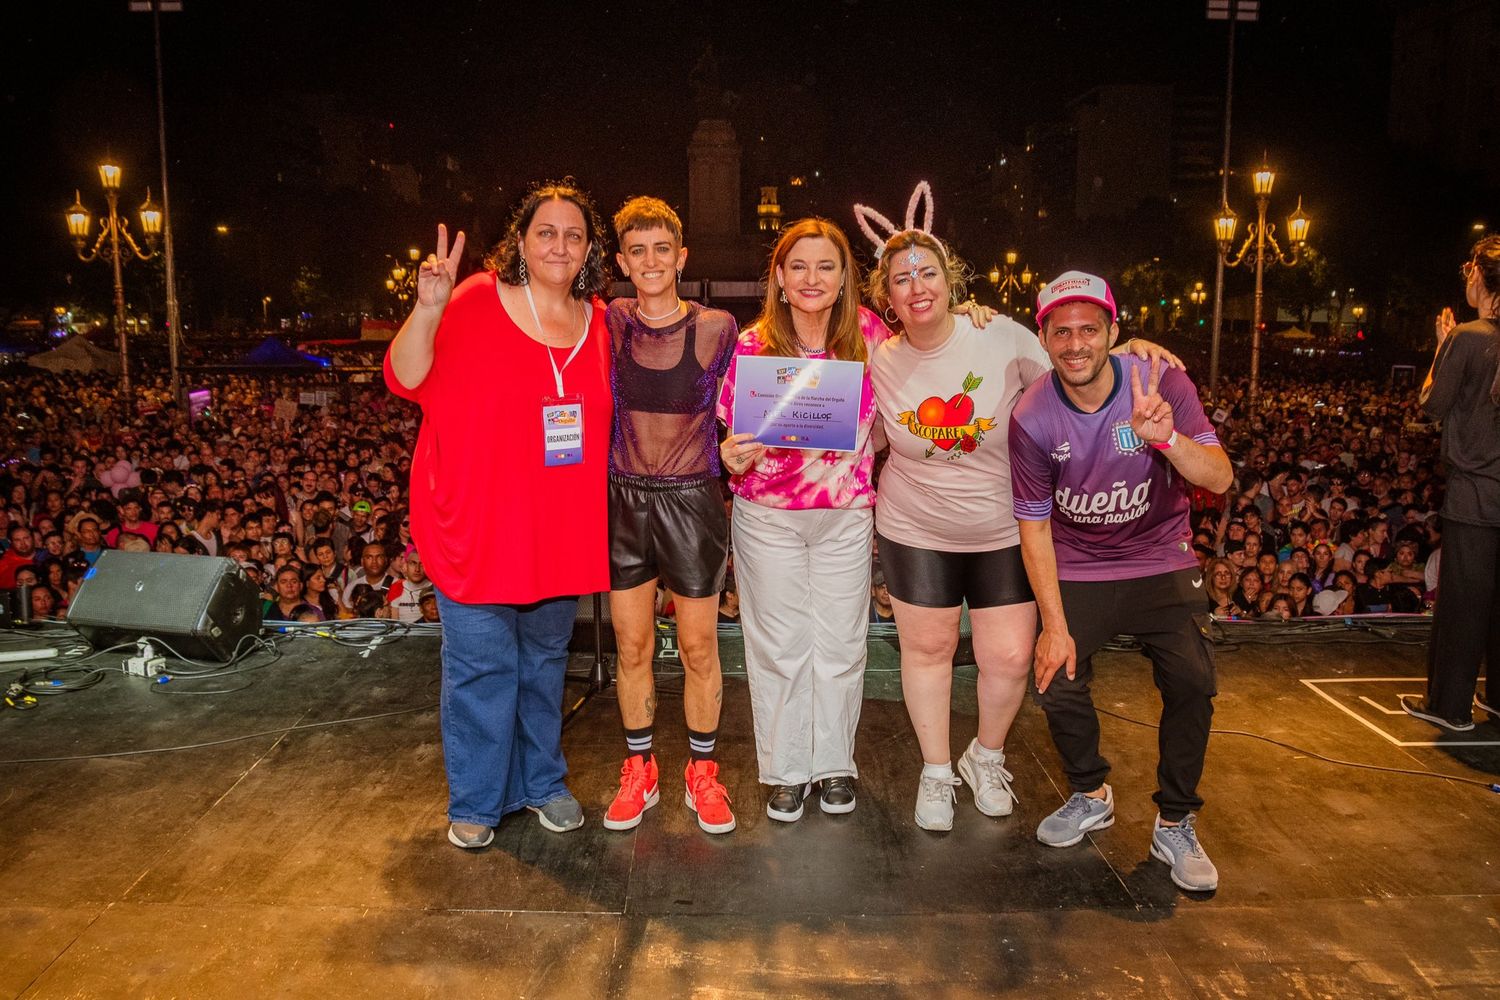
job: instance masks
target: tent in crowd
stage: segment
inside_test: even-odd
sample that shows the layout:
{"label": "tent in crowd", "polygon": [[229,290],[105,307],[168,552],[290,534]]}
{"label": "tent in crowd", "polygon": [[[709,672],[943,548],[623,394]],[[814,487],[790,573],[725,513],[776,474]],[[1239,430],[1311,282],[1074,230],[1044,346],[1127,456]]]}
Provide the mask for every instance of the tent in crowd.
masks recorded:
{"label": "tent in crowd", "polygon": [[81,335],[75,335],[55,349],[31,356],[26,360],[30,366],[56,372],[62,371],[119,373],[121,367],[118,353],[108,351],[94,345]]}
{"label": "tent in crowd", "polygon": [[255,366],[298,367],[305,368],[322,367],[325,363],[318,359],[296,350],[275,336],[267,336],[253,349],[238,359],[237,364]]}

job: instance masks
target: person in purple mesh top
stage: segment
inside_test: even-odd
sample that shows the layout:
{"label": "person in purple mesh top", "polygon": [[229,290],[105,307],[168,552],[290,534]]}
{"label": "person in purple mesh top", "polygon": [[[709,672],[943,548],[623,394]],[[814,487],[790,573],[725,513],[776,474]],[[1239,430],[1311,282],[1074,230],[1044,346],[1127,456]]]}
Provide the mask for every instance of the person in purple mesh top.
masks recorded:
{"label": "person in purple mesh top", "polygon": [[1037,693],[1074,794],[1040,824],[1036,835],[1043,844],[1065,848],[1114,823],[1108,761],[1099,752],[1099,722],[1091,696],[1092,654],[1117,632],[1137,636],[1152,661],[1156,685],[1162,694],[1156,820],[1150,854],[1171,866],[1171,879],[1181,888],[1198,892],[1216,889],[1219,875],[1196,838],[1197,785],[1202,773],[1216,685],[1212,651],[1193,620],[1204,608],[1204,582],[1192,549],[1189,492],[1195,485],[1220,494],[1232,485],[1232,466],[1203,410],[1195,386],[1183,372],[1108,352],[1118,335],[1113,295],[1102,278],[1069,271],[1044,287],[1038,299],[1039,337],[1055,371],[1029,385],[1014,408],[1008,428],[1014,511],[1019,523],[1022,556],[1043,624],[1033,655]]}
{"label": "person in purple mesh top", "polygon": [[656,640],[654,610],[658,581],[667,588],[674,604],[684,675],[683,702],[690,754],[684,773],[686,801],[704,832],[723,834],[735,829],[735,819],[718,772],[716,745],[723,692],[717,642],[719,599],[726,573],[729,528],[719,483],[720,463],[714,405],[739,333],[732,315],[678,297],[678,284],[687,256],[680,219],[670,206],[655,197],[631,198],[615,215],[619,267],[635,287],[636,297],[613,300],[605,317],[611,340],[614,423],[609,462],[610,607],[618,654],[618,700],[627,746],[618,791],[602,822],[608,830],[628,830],[638,825],[645,810],[659,801],[658,768],[653,751],[655,696],[652,663]]}

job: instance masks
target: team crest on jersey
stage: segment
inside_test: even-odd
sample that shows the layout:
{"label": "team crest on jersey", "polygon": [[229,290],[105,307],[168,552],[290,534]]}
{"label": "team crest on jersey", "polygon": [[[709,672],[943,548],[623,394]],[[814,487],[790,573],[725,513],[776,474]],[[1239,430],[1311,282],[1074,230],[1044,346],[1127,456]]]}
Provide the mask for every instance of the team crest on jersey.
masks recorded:
{"label": "team crest on jersey", "polygon": [[1128,421],[1122,421],[1113,425],[1112,430],[1115,445],[1118,452],[1123,455],[1133,455],[1143,450],[1146,444],[1135,432]]}
{"label": "team crest on jersey", "polygon": [[1056,447],[1049,453],[1052,460],[1060,464],[1068,461],[1071,456],[1071,447],[1069,442],[1065,441]]}

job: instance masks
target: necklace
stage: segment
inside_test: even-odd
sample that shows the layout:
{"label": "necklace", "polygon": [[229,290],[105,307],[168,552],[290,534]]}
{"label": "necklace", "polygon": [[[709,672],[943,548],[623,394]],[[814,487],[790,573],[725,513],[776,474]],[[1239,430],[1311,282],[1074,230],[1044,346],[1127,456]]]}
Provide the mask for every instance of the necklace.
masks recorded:
{"label": "necklace", "polygon": [[646,313],[640,307],[639,300],[637,303],[637,314],[639,318],[653,322],[665,319],[675,314],[680,309],[682,304],[680,298],[674,296],[675,302],[671,310],[659,315],[651,315]]}
{"label": "necklace", "polygon": [[810,347],[797,338],[797,343],[800,350],[806,355],[823,354],[827,353],[826,345],[815,347]]}

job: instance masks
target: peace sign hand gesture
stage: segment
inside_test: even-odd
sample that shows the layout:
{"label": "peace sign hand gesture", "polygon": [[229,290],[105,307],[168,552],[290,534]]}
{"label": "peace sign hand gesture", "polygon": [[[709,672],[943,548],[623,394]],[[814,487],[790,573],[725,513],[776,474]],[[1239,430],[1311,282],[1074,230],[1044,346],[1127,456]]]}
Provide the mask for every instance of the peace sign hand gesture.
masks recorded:
{"label": "peace sign hand gesture", "polygon": [[1167,442],[1174,431],[1173,408],[1159,393],[1161,374],[1161,359],[1151,361],[1146,389],[1143,391],[1138,366],[1131,366],[1132,414],[1131,427],[1140,438],[1149,444]]}
{"label": "peace sign hand gesture", "polygon": [[458,267],[461,262],[465,241],[465,234],[459,230],[450,251],[446,226],[440,223],[437,229],[436,251],[420,264],[417,280],[417,302],[419,306],[446,308],[456,281]]}

